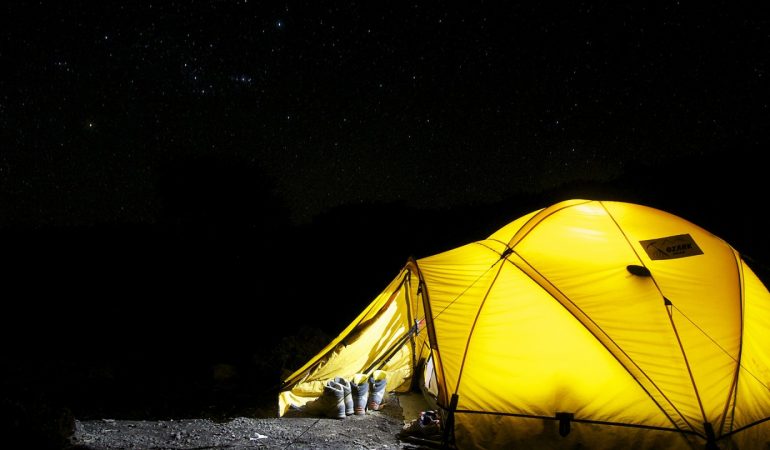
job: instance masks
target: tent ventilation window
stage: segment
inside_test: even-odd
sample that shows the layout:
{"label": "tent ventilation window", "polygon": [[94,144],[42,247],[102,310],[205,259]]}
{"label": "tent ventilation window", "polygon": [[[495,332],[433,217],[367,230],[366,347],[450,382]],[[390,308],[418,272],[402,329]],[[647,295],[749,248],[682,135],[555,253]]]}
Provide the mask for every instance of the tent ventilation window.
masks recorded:
{"label": "tent ventilation window", "polygon": [[650,277],[651,273],[648,268],[645,267],[640,265],[628,265],[626,268],[628,272],[634,275],[642,277]]}

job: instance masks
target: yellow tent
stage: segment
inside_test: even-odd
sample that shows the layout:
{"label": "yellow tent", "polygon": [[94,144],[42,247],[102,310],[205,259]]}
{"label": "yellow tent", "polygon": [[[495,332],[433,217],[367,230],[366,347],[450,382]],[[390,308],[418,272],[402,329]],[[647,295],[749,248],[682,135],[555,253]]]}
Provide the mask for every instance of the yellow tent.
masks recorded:
{"label": "yellow tent", "polygon": [[713,234],[675,215],[641,205],[609,201],[568,200],[523,216],[484,239],[437,255],[409,261],[387,288],[328,346],[285,380],[279,399],[280,414],[319,396],[327,379],[380,369],[388,372],[388,391],[405,391],[419,384],[442,413],[446,442],[459,448],[722,449],[757,449],[770,447],[770,293],[733,247]]}

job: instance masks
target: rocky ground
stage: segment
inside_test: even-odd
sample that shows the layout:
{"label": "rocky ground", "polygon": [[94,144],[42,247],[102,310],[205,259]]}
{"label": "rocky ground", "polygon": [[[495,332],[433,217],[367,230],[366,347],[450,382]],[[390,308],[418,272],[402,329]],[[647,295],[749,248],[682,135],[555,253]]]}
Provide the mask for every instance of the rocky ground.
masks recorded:
{"label": "rocky ground", "polygon": [[404,414],[399,396],[392,395],[381,411],[370,411],[364,416],[350,416],[342,420],[310,417],[296,418],[254,418],[242,417],[220,422],[204,419],[148,421],[103,419],[95,420],[76,420],[70,450],[157,449],[317,449],[325,450],[368,449],[410,449],[427,448],[424,444],[400,440],[399,433],[410,421]]}

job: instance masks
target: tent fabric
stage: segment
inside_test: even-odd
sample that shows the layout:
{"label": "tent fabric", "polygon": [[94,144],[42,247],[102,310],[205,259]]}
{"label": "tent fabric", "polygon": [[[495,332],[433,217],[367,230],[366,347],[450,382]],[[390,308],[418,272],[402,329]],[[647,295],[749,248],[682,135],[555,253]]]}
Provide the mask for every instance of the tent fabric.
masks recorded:
{"label": "tent fabric", "polygon": [[[435,372],[426,378],[436,381],[435,400],[448,420],[448,436],[458,448],[498,448],[515,446],[545,448],[617,448],[625,445],[637,449],[765,448],[770,445],[770,293],[733,247],[718,237],[681,217],[653,208],[630,203],[576,199],[561,202],[523,216],[483,239],[436,255],[409,261],[398,276],[333,343],[285,381],[278,405],[283,409],[303,396],[317,396],[325,379],[371,369],[372,363],[384,357],[394,378],[387,389],[406,389],[429,355]],[[345,344],[354,333],[358,340]]]}
{"label": "tent fabric", "polygon": [[386,371],[387,391],[409,391],[414,370],[415,352],[423,351],[423,358],[427,351],[423,338],[403,339],[412,328],[424,328],[424,322],[413,324],[413,317],[424,317],[420,303],[409,300],[415,294],[411,282],[410,271],[405,268],[359,315],[354,321],[312,359],[284,380],[282,391],[279,396],[279,415],[285,414],[292,405],[300,407],[321,395],[326,380],[339,376],[351,380],[356,373],[370,373],[377,369]]}

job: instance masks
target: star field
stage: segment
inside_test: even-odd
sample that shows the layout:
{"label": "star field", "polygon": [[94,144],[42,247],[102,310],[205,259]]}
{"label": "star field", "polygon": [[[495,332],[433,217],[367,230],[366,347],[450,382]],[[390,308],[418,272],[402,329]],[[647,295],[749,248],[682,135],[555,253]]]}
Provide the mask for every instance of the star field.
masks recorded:
{"label": "star field", "polygon": [[160,208],[157,191],[162,164],[179,159],[208,156],[258,167],[297,222],[305,221],[332,207],[346,204],[402,201],[415,207],[444,207],[497,201],[512,195],[545,190],[574,181],[611,181],[638,165],[662,166],[674,160],[754,153],[766,143],[768,22],[763,15],[727,4],[695,5],[673,2],[656,8],[580,4],[562,8],[514,4],[501,7],[474,5],[444,9],[421,3],[381,6],[355,3],[243,2],[143,2],[139,4],[11,4],[8,25],[3,33],[5,65],[0,102],[4,147],[0,168],[3,174],[2,224],[36,223],[156,222]]}

